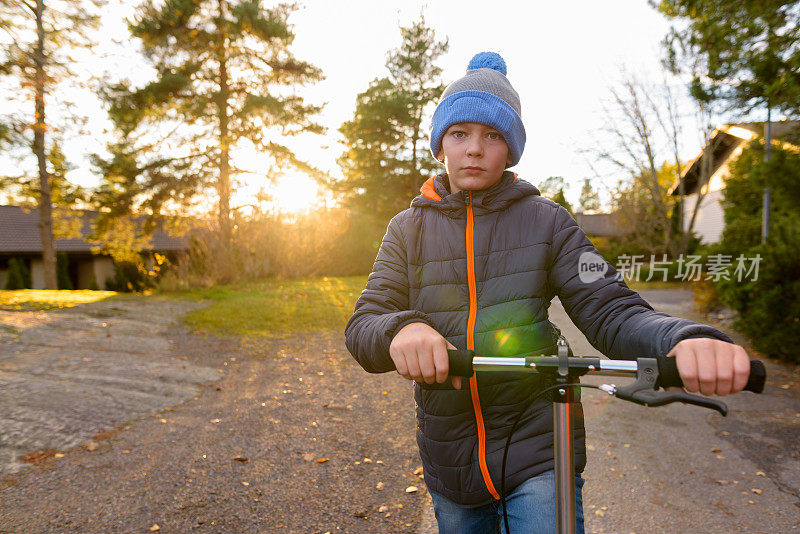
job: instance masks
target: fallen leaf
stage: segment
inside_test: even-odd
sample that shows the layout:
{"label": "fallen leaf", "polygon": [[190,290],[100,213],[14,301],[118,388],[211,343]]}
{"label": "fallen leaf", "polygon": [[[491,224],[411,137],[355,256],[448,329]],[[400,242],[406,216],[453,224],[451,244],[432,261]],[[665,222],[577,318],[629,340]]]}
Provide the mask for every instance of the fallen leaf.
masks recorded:
{"label": "fallen leaf", "polygon": [[167,420],[162,418],[162,419],[159,420],[159,422],[163,424],[167,423]]}
{"label": "fallen leaf", "polygon": [[761,489],[752,489],[751,491],[755,494],[760,495],[763,493]]}
{"label": "fallen leaf", "polygon": [[389,512],[385,514],[386,519],[387,518],[391,517],[392,513],[390,512]]}
{"label": "fallen leaf", "polygon": [[604,510],[608,510],[608,507],[606,506],[601,506],[600,509],[606,511]]}
{"label": "fallen leaf", "polygon": [[388,395],[388,392],[386,391],[382,391],[382,395]]}
{"label": "fallen leaf", "polygon": [[160,526],[157,524],[153,524],[150,528],[149,530],[152,532],[160,531]]}
{"label": "fallen leaf", "polygon": [[717,455],[716,458],[722,460],[726,459],[727,458],[723,455]]}
{"label": "fallen leaf", "polygon": [[98,443],[94,441],[90,441],[85,445],[86,451],[87,449],[90,453],[98,449],[99,448],[99,444]]}
{"label": "fallen leaf", "polygon": [[385,463],[381,460],[377,460],[376,463],[377,464],[383,465]]}
{"label": "fallen leaf", "polygon": [[376,486],[376,489],[380,490],[383,489],[384,485],[384,482],[378,482]]}
{"label": "fallen leaf", "polygon": [[306,461],[313,461],[315,458],[313,454],[307,453],[305,454],[303,454],[302,459]]}
{"label": "fallen leaf", "polygon": [[594,451],[595,449],[596,448],[592,445],[588,445],[587,444],[586,449],[590,451]]}
{"label": "fallen leaf", "polygon": [[423,473],[423,467],[419,467],[415,469],[413,473],[415,475],[422,475]]}
{"label": "fallen leaf", "polygon": [[418,491],[418,488],[415,486],[410,486],[406,488],[405,492],[408,493],[414,493]]}
{"label": "fallen leaf", "polygon": [[130,454],[131,451],[126,449],[127,450],[123,450],[122,453],[123,454]]}
{"label": "fallen leaf", "polygon": [[728,484],[729,481],[725,480],[716,479],[718,480],[714,480],[719,484],[724,485],[724,484]]}
{"label": "fallen leaf", "polygon": [[329,461],[329,458],[325,457],[326,458],[320,458],[316,459],[316,462],[319,463],[324,463]]}
{"label": "fallen leaf", "polygon": [[249,486],[250,484],[249,482],[243,481],[242,484],[244,486]]}
{"label": "fallen leaf", "polygon": [[209,422],[214,423],[219,423],[220,421],[220,419],[213,419]]}
{"label": "fallen leaf", "polygon": [[630,444],[626,443],[622,445],[624,446],[622,447],[629,448],[630,446]]}
{"label": "fallen leaf", "polygon": [[754,504],[754,501],[752,500],[748,500],[749,505],[750,504]]}
{"label": "fallen leaf", "polygon": [[239,455],[232,457],[232,460],[242,462],[247,462],[248,460],[246,457]]}
{"label": "fallen leaf", "polygon": [[604,517],[605,513],[604,511],[597,509],[599,510],[595,510],[595,514],[600,517]]}
{"label": "fallen leaf", "polygon": [[759,471],[755,474],[758,476],[766,476],[764,472]]}
{"label": "fallen leaf", "polygon": [[784,384],[780,386],[782,389],[786,390],[790,389],[790,384]]}
{"label": "fallen leaf", "polygon": [[389,506],[383,505],[379,507],[378,511],[379,513],[383,513],[388,512],[389,508],[387,507]]}
{"label": "fallen leaf", "polygon": [[712,448],[711,451],[713,453],[717,453],[722,451],[720,450],[722,449],[714,447],[716,448]]}

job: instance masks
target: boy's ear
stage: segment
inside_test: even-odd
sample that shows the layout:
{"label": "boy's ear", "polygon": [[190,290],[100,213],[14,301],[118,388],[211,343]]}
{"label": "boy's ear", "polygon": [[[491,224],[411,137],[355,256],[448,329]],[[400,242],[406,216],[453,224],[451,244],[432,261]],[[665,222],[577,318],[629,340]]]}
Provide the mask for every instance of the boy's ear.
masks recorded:
{"label": "boy's ear", "polygon": [[440,149],[436,155],[436,159],[443,163],[444,163],[445,155],[444,157],[443,149]]}

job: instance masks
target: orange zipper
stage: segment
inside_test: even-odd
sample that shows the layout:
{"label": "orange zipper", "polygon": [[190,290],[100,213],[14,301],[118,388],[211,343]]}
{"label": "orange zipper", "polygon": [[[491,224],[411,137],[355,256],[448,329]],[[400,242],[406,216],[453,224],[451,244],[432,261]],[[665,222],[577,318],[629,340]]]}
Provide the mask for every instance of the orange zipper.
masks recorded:
{"label": "orange zipper", "polygon": [[[474,253],[474,226],[471,191],[467,191],[466,206],[467,211],[466,226],[466,237],[467,271],[470,302],[467,330],[467,350],[474,350],[474,329],[477,311],[477,294],[475,278]],[[475,414],[478,433],[479,457],[479,465],[485,483],[489,491],[495,499],[500,499],[500,495],[496,490],[491,479],[486,461],[486,441],[485,430],[477,387],[477,377],[474,372],[469,381],[471,397]]]}

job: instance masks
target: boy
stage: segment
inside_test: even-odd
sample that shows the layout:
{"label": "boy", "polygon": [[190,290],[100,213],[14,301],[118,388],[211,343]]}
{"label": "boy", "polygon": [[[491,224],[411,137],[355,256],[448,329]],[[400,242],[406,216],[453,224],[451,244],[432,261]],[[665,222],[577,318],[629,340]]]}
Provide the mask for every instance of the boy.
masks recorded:
{"label": "boy", "polygon": [[[479,53],[471,60],[466,75],[447,86],[433,116],[430,144],[433,155],[445,165],[446,172],[428,180],[409,207],[391,220],[367,284],[346,327],[346,347],[368,372],[395,371],[415,383],[418,445],[440,532],[496,532],[499,524],[500,468],[507,432],[532,393],[542,388],[539,375],[490,373],[471,376],[464,388],[460,377],[448,377],[447,348],[471,349],[479,356],[518,356],[533,353],[554,353],[559,330],[549,322],[547,310],[553,297],[558,296],[573,321],[597,349],[611,358],[675,357],[687,391],[724,395],[742,390],[749,376],[749,357],[718,330],[657,312],[618,279],[611,265],[604,274],[587,282],[577,275],[580,255],[598,252],[562,206],[541,197],[537,189],[505,169],[518,163],[526,142],[519,97],[505,76],[505,62],[497,53]],[[548,400],[541,399],[526,408],[509,450],[506,481],[509,521],[513,532],[547,532],[555,530],[552,413]],[[575,471],[582,472],[586,462],[581,409],[577,410],[580,425],[575,431]],[[581,476],[575,477],[579,532],[583,530]]]}

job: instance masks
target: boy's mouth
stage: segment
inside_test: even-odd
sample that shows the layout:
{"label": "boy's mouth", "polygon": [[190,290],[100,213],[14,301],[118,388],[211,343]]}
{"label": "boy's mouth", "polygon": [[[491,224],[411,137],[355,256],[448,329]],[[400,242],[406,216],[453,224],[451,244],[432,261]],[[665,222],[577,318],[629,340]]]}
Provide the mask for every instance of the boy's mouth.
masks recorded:
{"label": "boy's mouth", "polygon": [[466,171],[472,171],[476,172],[481,171],[483,171],[486,170],[482,168],[477,166],[468,166],[461,168]]}

